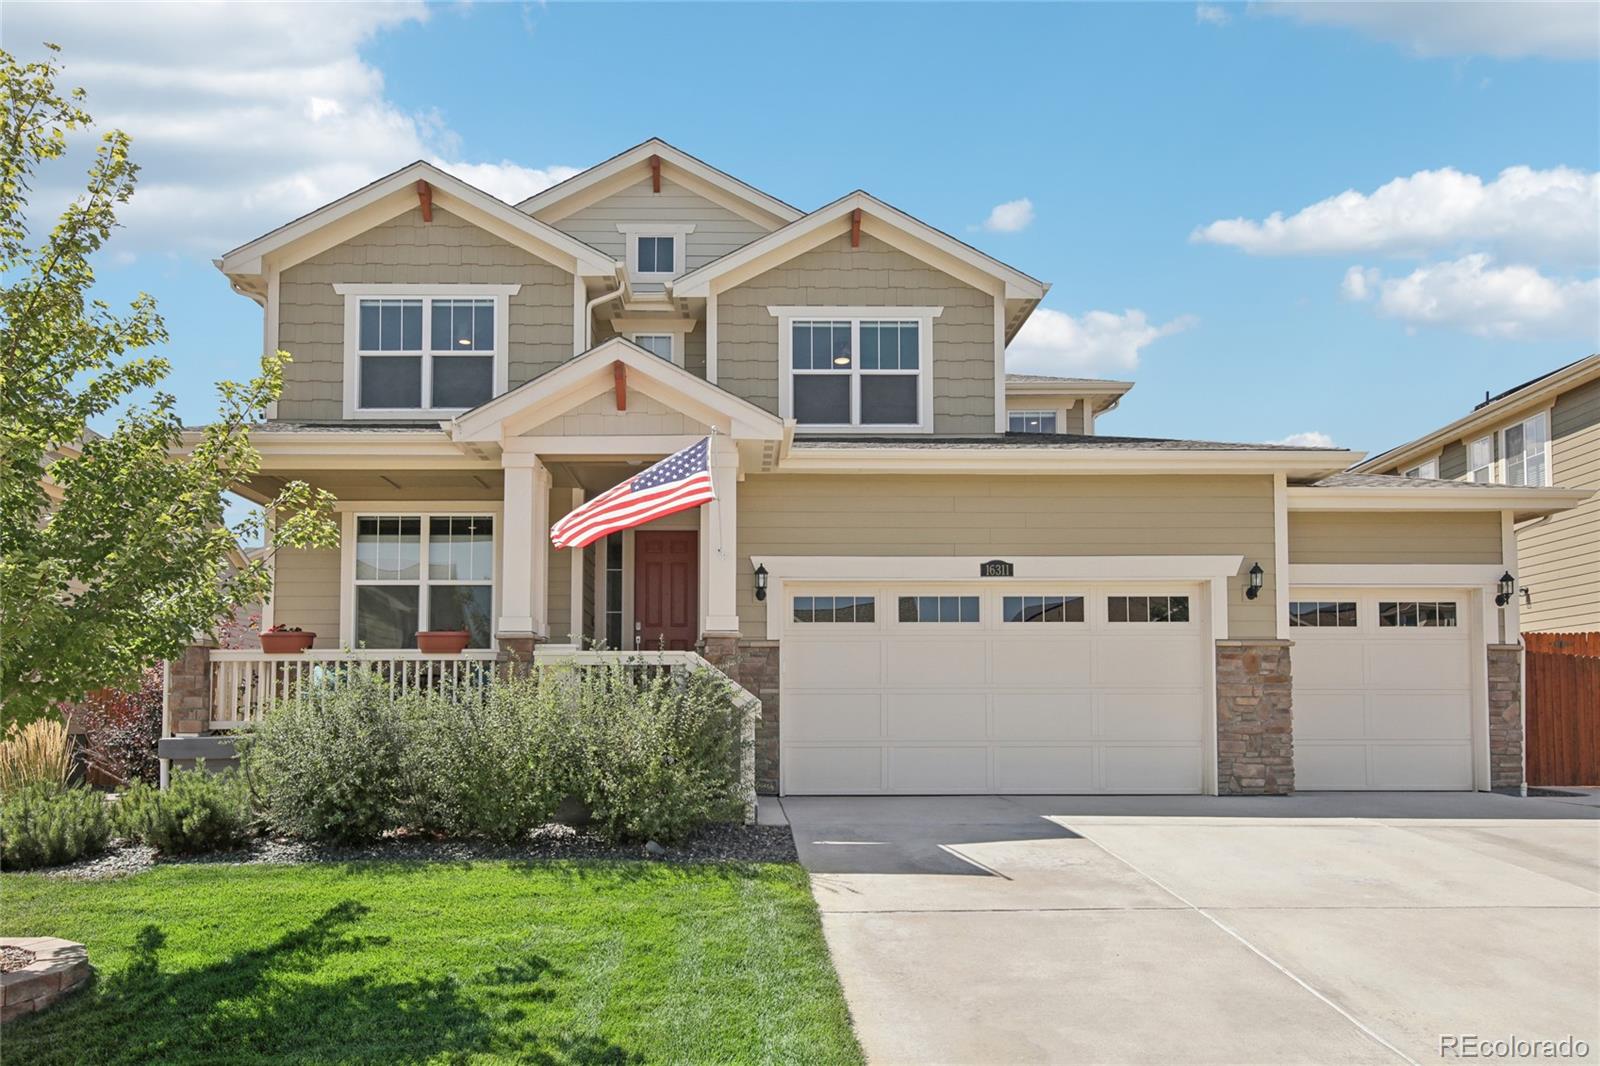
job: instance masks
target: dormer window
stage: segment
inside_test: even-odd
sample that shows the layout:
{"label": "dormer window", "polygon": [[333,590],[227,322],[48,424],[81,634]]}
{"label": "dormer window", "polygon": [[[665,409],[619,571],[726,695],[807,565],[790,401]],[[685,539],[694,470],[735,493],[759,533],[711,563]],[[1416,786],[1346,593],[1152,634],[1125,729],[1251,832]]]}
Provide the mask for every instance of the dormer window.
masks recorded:
{"label": "dormer window", "polygon": [[1013,410],[1008,413],[1008,430],[1012,433],[1056,434],[1058,423],[1057,412],[1053,410]]}
{"label": "dormer window", "polygon": [[634,282],[664,282],[684,272],[687,239],[694,229],[694,225],[658,224],[619,224],[618,229],[625,236],[628,274]]}
{"label": "dormer window", "polygon": [[334,290],[345,297],[345,416],[353,418],[396,418],[453,415],[481,404],[507,388],[507,314],[509,297],[520,289],[520,285],[335,285]]}

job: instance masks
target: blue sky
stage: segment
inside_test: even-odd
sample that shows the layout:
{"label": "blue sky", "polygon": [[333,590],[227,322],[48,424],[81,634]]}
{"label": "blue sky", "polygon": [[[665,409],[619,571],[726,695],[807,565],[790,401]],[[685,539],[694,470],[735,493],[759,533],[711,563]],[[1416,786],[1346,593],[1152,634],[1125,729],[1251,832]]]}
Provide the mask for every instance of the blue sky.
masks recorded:
{"label": "blue sky", "polygon": [[[1260,441],[1316,432],[1353,449],[1380,450],[1457,416],[1481,397],[1600,348],[1600,6],[957,5],[603,4],[197,8],[8,3],[6,46],[29,56],[43,38],[65,46],[66,80],[88,85],[91,112],[132,132],[146,182],[100,271],[100,295],[117,301],[143,289],[156,295],[172,330],[173,388],[189,421],[209,415],[216,377],[247,375],[261,340],[260,309],[230,291],[210,258],[417,156],[434,159],[510,199],[655,134],[805,210],[861,187],[1053,285],[1039,321],[1012,357],[1029,369],[1134,379],[1138,385],[1102,432]],[[982,225],[1004,203],[1010,228]]]}

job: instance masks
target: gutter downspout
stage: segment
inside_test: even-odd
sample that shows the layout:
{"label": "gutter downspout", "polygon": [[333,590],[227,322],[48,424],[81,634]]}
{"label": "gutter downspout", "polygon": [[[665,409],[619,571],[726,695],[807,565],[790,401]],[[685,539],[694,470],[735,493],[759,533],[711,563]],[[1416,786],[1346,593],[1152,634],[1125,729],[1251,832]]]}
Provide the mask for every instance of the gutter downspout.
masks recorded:
{"label": "gutter downspout", "polygon": [[587,302],[585,310],[584,335],[584,351],[588,351],[593,345],[593,321],[595,309],[602,304],[621,297],[626,291],[627,287],[625,278],[621,276],[621,272],[627,268],[619,263],[617,269],[619,277],[618,286],[614,290],[603,293]]}

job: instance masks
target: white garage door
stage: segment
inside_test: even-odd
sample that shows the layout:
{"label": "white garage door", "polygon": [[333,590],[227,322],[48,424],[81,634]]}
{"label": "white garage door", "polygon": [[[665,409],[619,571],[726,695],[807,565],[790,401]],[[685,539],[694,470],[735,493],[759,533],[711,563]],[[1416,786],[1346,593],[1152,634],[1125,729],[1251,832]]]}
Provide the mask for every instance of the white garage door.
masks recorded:
{"label": "white garage door", "polygon": [[1471,652],[1470,598],[1465,591],[1294,589],[1291,602],[1295,782],[1297,790],[1472,789],[1472,667],[1483,660]]}
{"label": "white garage door", "polygon": [[1192,793],[1202,790],[1206,731],[1207,628],[1200,589],[1192,585],[1067,587],[928,583],[916,585],[786,585],[787,611],[781,653],[781,772],[785,791],[792,794],[951,793]]}

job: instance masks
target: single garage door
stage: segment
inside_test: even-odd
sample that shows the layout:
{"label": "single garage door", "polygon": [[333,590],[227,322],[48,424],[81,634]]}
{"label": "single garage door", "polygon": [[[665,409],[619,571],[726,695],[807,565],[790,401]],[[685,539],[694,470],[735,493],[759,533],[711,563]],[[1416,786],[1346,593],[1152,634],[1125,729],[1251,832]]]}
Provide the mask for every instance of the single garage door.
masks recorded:
{"label": "single garage door", "polygon": [[1289,611],[1293,646],[1295,783],[1298,790],[1472,789],[1472,670],[1484,668],[1482,655],[1473,655],[1468,593],[1461,591],[1294,589]]}
{"label": "single garage door", "polygon": [[1206,729],[1207,630],[1200,587],[1190,585],[1077,587],[934,584],[788,586],[781,661],[781,776],[789,794],[1092,793],[1192,793],[1202,791]]}

